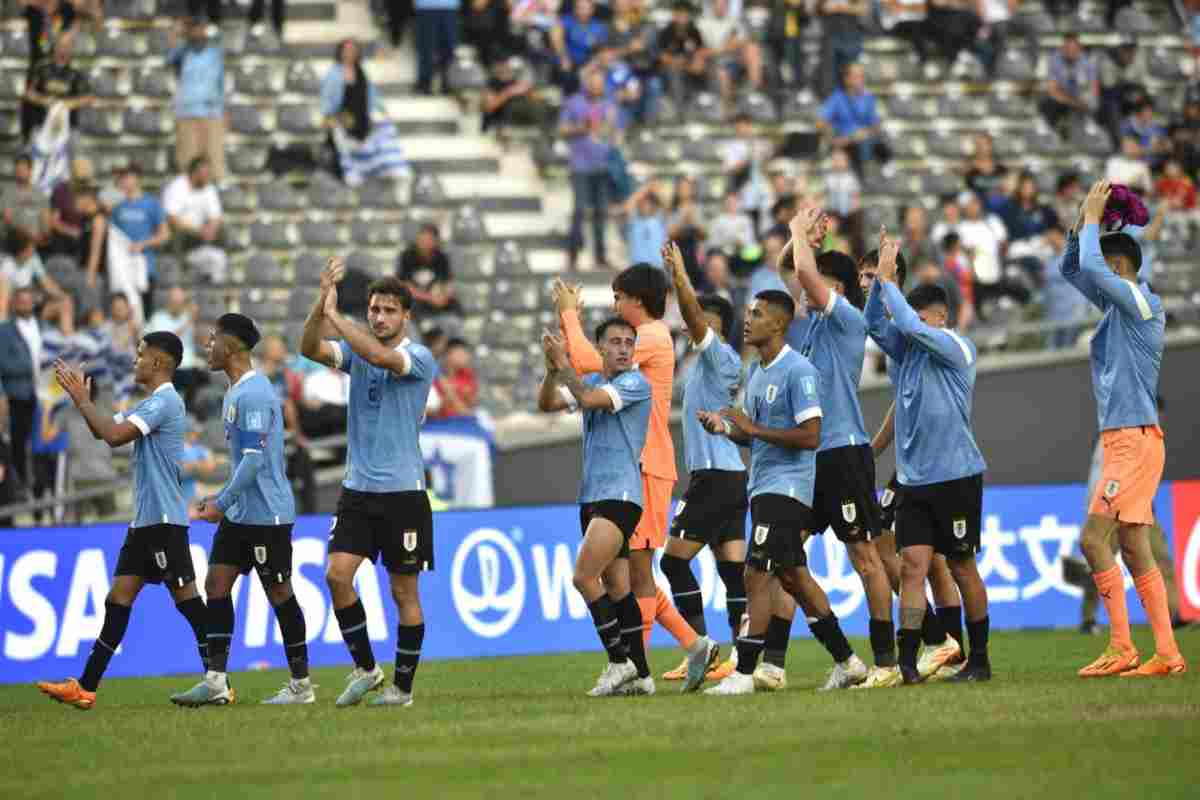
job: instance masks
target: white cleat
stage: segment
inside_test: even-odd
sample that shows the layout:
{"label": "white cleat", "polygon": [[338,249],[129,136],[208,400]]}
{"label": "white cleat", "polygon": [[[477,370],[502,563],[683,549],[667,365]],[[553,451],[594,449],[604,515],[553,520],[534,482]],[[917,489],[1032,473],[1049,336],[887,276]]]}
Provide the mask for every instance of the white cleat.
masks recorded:
{"label": "white cleat", "polygon": [[396,686],[393,683],[377,696],[369,701],[367,705],[372,707],[389,706],[394,706],[407,707],[413,704],[413,694],[403,692]]}
{"label": "white cleat", "polygon": [[637,678],[622,685],[615,693],[623,696],[650,695],[654,695],[656,691],[655,683],[651,675],[644,678]]}
{"label": "white cleat", "polygon": [[735,672],[722,680],[719,684],[704,691],[705,695],[717,696],[754,694],[755,690],[755,681],[753,677],[739,672]]}
{"label": "white cleat", "polygon": [[947,635],[945,640],[942,644],[935,647],[925,647],[918,661],[918,671],[922,679],[929,679],[944,666],[964,660],[961,646],[953,637]]}
{"label": "white cleat", "polygon": [[235,691],[228,685],[227,674],[208,671],[200,682],[188,691],[170,696],[171,702],[177,705],[188,707],[198,707],[206,705],[229,705],[234,703],[236,698]]}
{"label": "white cleat", "polygon": [[378,689],[383,683],[385,678],[382,668],[377,664],[372,671],[366,671],[356,667],[347,677],[347,685],[345,689],[335,702],[336,707],[348,707],[358,704],[368,692]]}
{"label": "white cleat", "polygon": [[868,674],[868,670],[865,664],[856,654],[852,654],[845,662],[838,663],[833,667],[825,684],[818,689],[818,691],[826,691],[849,688],[865,681]]}
{"label": "white cleat", "polygon": [[787,685],[785,668],[762,661],[755,669],[752,678],[755,689],[765,691],[782,691]]}
{"label": "white cleat", "polygon": [[631,661],[627,660],[618,664],[608,663],[600,675],[596,684],[587,694],[593,697],[611,696],[617,694],[619,689],[626,684],[637,679],[637,670]]}
{"label": "white cleat", "polygon": [[954,663],[950,663],[941,667],[926,680],[929,682],[939,682],[948,680],[953,677],[963,670],[966,665],[966,658]]}
{"label": "white cleat", "polygon": [[871,668],[865,680],[861,683],[851,686],[851,689],[856,690],[882,688],[889,688],[901,685],[902,677],[898,666],[887,667],[880,667],[876,666]]}
{"label": "white cleat", "polygon": [[261,704],[268,705],[309,704],[315,703],[314,685],[309,677],[301,679],[292,679],[270,698],[263,700]]}

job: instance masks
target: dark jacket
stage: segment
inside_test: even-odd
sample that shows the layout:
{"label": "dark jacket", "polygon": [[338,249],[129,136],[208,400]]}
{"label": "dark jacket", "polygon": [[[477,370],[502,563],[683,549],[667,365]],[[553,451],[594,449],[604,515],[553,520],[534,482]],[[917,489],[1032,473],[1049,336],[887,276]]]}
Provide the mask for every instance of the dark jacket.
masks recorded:
{"label": "dark jacket", "polygon": [[0,382],[6,395],[19,399],[32,399],[34,395],[34,369],[31,351],[12,320],[0,322]]}

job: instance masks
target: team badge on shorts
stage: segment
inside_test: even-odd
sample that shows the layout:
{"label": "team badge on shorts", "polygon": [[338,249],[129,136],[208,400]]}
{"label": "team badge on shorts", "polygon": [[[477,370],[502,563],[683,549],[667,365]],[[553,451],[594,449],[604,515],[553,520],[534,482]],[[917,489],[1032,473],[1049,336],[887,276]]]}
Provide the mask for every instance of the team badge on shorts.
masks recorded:
{"label": "team badge on shorts", "polygon": [[777,386],[772,384],[767,386],[765,394],[765,399],[768,404],[773,403],[777,396]]}
{"label": "team badge on shorts", "polygon": [[1120,487],[1120,482],[1117,480],[1109,480],[1105,486],[1104,493],[1105,497],[1110,499],[1115,497],[1119,493]]}
{"label": "team badge on shorts", "polygon": [[767,539],[769,532],[769,526],[761,525],[756,527],[754,533],[754,543],[757,545],[763,545]]}
{"label": "team badge on shorts", "polygon": [[893,490],[889,489],[885,489],[882,495],[880,502],[882,507],[890,507],[895,497]]}
{"label": "team badge on shorts", "polygon": [[410,552],[414,552],[417,548],[418,540],[417,530],[407,530],[403,532],[402,542],[404,549]]}
{"label": "team badge on shorts", "polygon": [[167,557],[165,551],[156,551],[154,554],[155,562],[160,569],[166,569],[168,564]]}
{"label": "team badge on shorts", "polygon": [[956,538],[961,539],[965,538],[967,531],[967,521],[964,519],[957,519],[953,521],[953,533]]}
{"label": "team badge on shorts", "polygon": [[844,521],[847,523],[853,523],[856,521],[857,513],[857,507],[855,502],[850,501],[842,504],[841,508]]}
{"label": "team badge on shorts", "polygon": [[231,424],[235,423],[236,419],[236,406],[230,405],[226,412],[226,422]]}
{"label": "team badge on shorts", "polygon": [[266,546],[259,545],[254,547],[253,552],[256,563],[260,565],[265,565],[267,560],[267,550]]}

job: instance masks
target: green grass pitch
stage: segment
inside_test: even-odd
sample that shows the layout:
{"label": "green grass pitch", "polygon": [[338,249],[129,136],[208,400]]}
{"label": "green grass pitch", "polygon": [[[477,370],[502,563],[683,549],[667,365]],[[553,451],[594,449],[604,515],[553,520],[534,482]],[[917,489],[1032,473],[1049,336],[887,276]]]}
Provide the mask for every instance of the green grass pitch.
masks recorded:
{"label": "green grass pitch", "polygon": [[[1073,672],[1100,652],[1105,639],[1066,632],[997,633],[992,640],[995,681],[982,685],[936,685],[865,692],[816,693],[829,661],[809,638],[793,642],[788,661],[788,691],[732,699],[677,695],[678,685],[659,681],[656,697],[595,699],[584,696],[602,665],[602,653],[428,663],[419,668],[415,705],[409,709],[334,708],[346,668],[317,670],[317,705],[279,708],[255,705],[286,679],[281,671],[237,674],[237,706],[183,710],[166,703],[167,694],[190,686],[194,677],[106,681],[94,711],[81,712],[50,702],[30,686],[0,686],[0,797],[13,798],[406,798],[474,798],[580,800],[587,798],[962,798],[981,799],[1200,798],[1200,630],[1178,635],[1193,671],[1179,678],[1079,680]],[[651,655],[656,675],[678,663],[678,651],[658,650]],[[1146,656],[1152,648],[1148,628],[1134,633]],[[866,641],[856,640],[860,654],[869,652]]]}

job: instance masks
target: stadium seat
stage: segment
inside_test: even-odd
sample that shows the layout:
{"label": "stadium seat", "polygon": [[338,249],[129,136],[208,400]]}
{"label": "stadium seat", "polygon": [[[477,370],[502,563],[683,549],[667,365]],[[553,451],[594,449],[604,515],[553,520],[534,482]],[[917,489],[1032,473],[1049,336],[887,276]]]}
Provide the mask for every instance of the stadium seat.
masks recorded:
{"label": "stadium seat", "polygon": [[387,209],[401,207],[402,201],[398,189],[398,184],[392,181],[382,180],[369,180],[357,189],[361,207]]}
{"label": "stadium seat", "polygon": [[236,104],[228,107],[230,118],[230,128],[235,132],[248,135],[259,135],[272,132],[272,128],[266,120],[266,116],[257,107],[243,104]]}
{"label": "stadium seat", "polygon": [[281,321],[287,318],[288,307],[272,298],[264,291],[260,289],[252,289],[243,293],[240,299],[241,312],[257,321]]}
{"label": "stadium seat", "polygon": [[774,103],[766,94],[756,91],[750,91],[743,94],[738,101],[737,113],[749,115],[756,124],[774,125],[778,120],[779,115]]}
{"label": "stadium seat", "polygon": [[411,201],[413,205],[421,206],[436,205],[445,202],[445,192],[437,178],[431,174],[422,174],[417,177],[413,184]]}
{"label": "stadium seat", "polygon": [[283,269],[274,257],[267,253],[253,253],[246,262],[245,271],[250,283],[273,283],[283,281]]}
{"label": "stadium seat", "polygon": [[322,131],[321,116],[317,107],[307,104],[289,104],[279,106],[277,111],[279,128],[283,131],[295,134],[315,134]]}
{"label": "stadium seat", "polygon": [[961,131],[943,129],[935,131],[929,134],[926,140],[928,152],[932,155],[953,160],[960,160],[966,157],[968,150],[965,136]]}
{"label": "stadium seat", "polygon": [[944,119],[963,119],[980,120],[988,114],[988,102],[986,98],[963,94],[948,94],[939,98],[934,106],[935,110],[935,118]]}
{"label": "stadium seat", "polygon": [[129,81],[124,76],[122,71],[114,68],[99,67],[92,70],[88,76],[88,82],[94,95],[100,98],[109,99],[126,97],[130,90]]}
{"label": "stadium seat", "polygon": [[[486,332],[488,345],[499,348],[523,348],[539,336],[540,330],[537,326],[537,318],[531,314],[521,314],[504,314],[502,323],[490,325]],[[507,379],[509,372],[509,368],[502,368],[503,375]],[[512,376],[514,380],[520,376]]]}
{"label": "stadium seat", "polygon": [[464,312],[470,314],[477,314],[489,311],[492,284],[484,282],[479,283],[462,281],[456,283],[456,296]]}
{"label": "stadium seat", "polygon": [[175,91],[174,82],[174,74],[172,70],[160,67],[156,68],[144,68],[135,72],[133,77],[134,85],[134,90],[136,94],[158,99],[164,99],[173,97]]}
{"label": "stadium seat", "polygon": [[1005,52],[997,69],[997,79],[1022,82],[1036,80],[1036,64],[1030,64],[1025,54],[1011,49]]}
{"label": "stadium seat", "polygon": [[725,142],[710,136],[698,135],[679,141],[677,150],[661,161],[672,161],[680,159],[689,161],[708,162],[719,164],[722,160],[721,151]]}
{"label": "stadium seat", "polygon": [[1179,55],[1172,51],[1160,48],[1151,52],[1148,58],[1147,67],[1152,76],[1162,81],[1175,81],[1184,78],[1184,73]]}
{"label": "stadium seat", "polygon": [[207,320],[215,320],[228,311],[229,304],[224,291],[210,289],[195,291],[194,300],[199,310],[201,318]]}
{"label": "stadium seat", "polygon": [[105,15],[111,19],[117,18],[135,20],[149,20],[154,19],[158,12],[158,5],[156,0],[106,0],[104,8]]}
{"label": "stadium seat", "polygon": [[270,211],[283,211],[287,212],[300,210],[306,206],[306,199],[293,188],[291,184],[283,181],[276,181],[260,187],[258,191],[258,204],[260,208]]}
{"label": "stadium seat", "polygon": [[3,45],[0,50],[6,57],[17,59],[27,59],[29,55],[29,43],[26,29],[22,26],[21,28],[8,30],[3,35]]}
{"label": "stadium seat", "polygon": [[318,284],[322,273],[325,267],[325,260],[315,254],[303,252],[292,263],[294,275],[292,280],[297,284]]}
{"label": "stadium seat", "polygon": [[99,34],[95,37],[96,47],[95,57],[100,58],[110,58],[130,61],[144,57],[148,51],[148,44],[144,38],[130,30],[109,25]]}
{"label": "stadium seat", "polygon": [[403,218],[399,224],[400,236],[401,242],[410,243],[414,241],[422,226],[431,223],[436,225],[437,221],[425,215],[410,213]]}
{"label": "stadium seat", "polygon": [[315,209],[322,208],[329,210],[347,210],[359,208],[359,199],[355,192],[344,184],[324,173],[316,173],[307,191],[308,206]]}
{"label": "stadium seat", "polygon": [[166,112],[157,108],[131,108],[126,108],[124,120],[125,133],[156,138],[168,134],[173,128],[173,121]]}
{"label": "stadium seat", "polygon": [[250,225],[250,241],[253,246],[278,249],[294,247],[300,242],[294,226],[286,223],[256,220]]}
{"label": "stadium seat", "polygon": [[498,247],[494,255],[493,264],[494,271],[497,276],[504,276],[525,275],[529,274],[529,266],[526,256],[518,243],[508,239]]}
{"label": "stadium seat", "polygon": [[285,56],[285,49],[272,30],[267,29],[260,32],[246,31],[243,47],[244,53],[262,56]]}
{"label": "stadium seat", "polygon": [[286,78],[286,85],[289,92],[311,97],[319,96],[321,86],[321,79],[307,62],[299,62],[289,68]]}
{"label": "stadium seat", "polygon": [[9,69],[0,74],[0,98],[7,101],[19,99],[23,94],[25,86],[25,74],[24,70],[18,69]]}
{"label": "stadium seat", "polygon": [[927,153],[924,137],[914,131],[906,131],[888,138],[888,145],[892,150],[893,157],[899,159],[915,159],[924,158]]}
{"label": "stadium seat", "polygon": [[222,208],[228,213],[246,213],[256,211],[258,206],[257,196],[251,188],[241,185],[231,185],[220,193]]}
{"label": "stadium seat", "polygon": [[320,292],[316,289],[293,287],[290,291],[287,308],[287,316],[292,319],[305,319],[310,312]]}
{"label": "stadium seat", "polygon": [[673,143],[650,130],[646,130],[641,132],[626,145],[625,152],[628,159],[632,161],[649,162],[666,162],[672,160],[672,152],[678,157],[678,150]]}
{"label": "stadium seat", "polygon": [[471,281],[477,280],[484,281],[489,279],[494,271],[499,272],[498,267],[489,268],[487,256],[478,249],[453,246],[445,249],[455,279]]}
{"label": "stadium seat", "polygon": [[267,157],[267,150],[247,145],[243,145],[236,148],[230,149],[227,154],[227,165],[234,174],[258,176],[264,171]]}
{"label": "stadium seat", "polygon": [[965,188],[962,176],[956,173],[948,172],[931,172],[922,177],[922,192],[928,196],[940,197],[951,194],[956,194]]}
{"label": "stadium seat", "polygon": [[379,260],[372,255],[363,251],[357,250],[349,253],[345,258],[345,263],[348,270],[355,270],[371,276],[372,278],[382,276],[387,271],[385,265],[381,264]]}
{"label": "stadium seat", "polygon": [[120,112],[111,112],[97,107],[84,107],[79,110],[78,123],[78,129],[83,133],[95,136],[110,137],[119,135],[123,128]]}
{"label": "stadium seat", "polygon": [[361,214],[356,214],[351,224],[351,240],[356,244],[362,246],[392,245],[399,241],[399,226],[387,221],[363,218]]}
{"label": "stadium seat", "polygon": [[699,92],[691,97],[691,101],[685,110],[685,116],[688,122],[704,124],[721,124],[725,122],[725,117],[721,102],[716,95],[708,92]]}
{"label": "stadium seat", "polygon": [[1021,96],[1004,93],[992,95],[989,101],[989,115],[1015,119],[1023,119],[1028,118],[1030,114],[1035,113],[1031,103]]}
{"label": "stadium seat", "polygon": [[306,246],[322,249],[332,249],[340,247],[346,240],[335,223],[324,221],[309,221],[300,225],[303,242]]}
{"label": "stadium seat", "polygon": [[485,69],[474,60],[456,57],[448,69],[446,79],[449,90],[453,92],[472,92],[482,90],[487,84],[488,78]]}
{"label": "stadium seat", "polygon": [[492,295],[492,307],[500,311],[509,312],[529,312],[536,311],[540,304],[537,294],[532,285],[524,283],[515,283],[508,281],[499,281],[494,284]]}
{"label": "stadium seat", "polygon": [[275,96],[283,91],[283,78],[268,66],[262,63],[250,66],[243,66],[233,72],[236,83],[236,89],[237,93],[259,96]]}
{"label": "stadium seat", "polygon": [[1152,19],[1141,9],[1130,6],[1122,9],[1116,14],[1115,25],[1117,30],[1129,36],[1136,36],[1147,35],[1155,33],[1156,27]]}
{"label": "stadium seat", "polygon": [[189,283],[189,277],[182,262],[172,254],[160,252],[156,260],[156,266],[158,273],[158,282],[160,286],[169,287]]}
{"label": "stadium seat", "polygon": [[934,118],[935,103],[927,97],[922,95],[896,95],[886,101],[886,112],[883,116],[890,118],[908,120],[918,120],[927,121]]}
{"label": "stadium seat", "polygon": [[486,231],[482,219],[476,210],[471,206],[467,205],[460,208],[455,214],[452,221],[452,240],[460,244],[466,244],[480,242],[486,239]]}
{"label": "stadium seat", "polygon": [[788,93],[782,107],[783,116],[787,120],[800,120],[810,122],[814,121],[821,106],[821,100],[812,92],[807,89]]}

